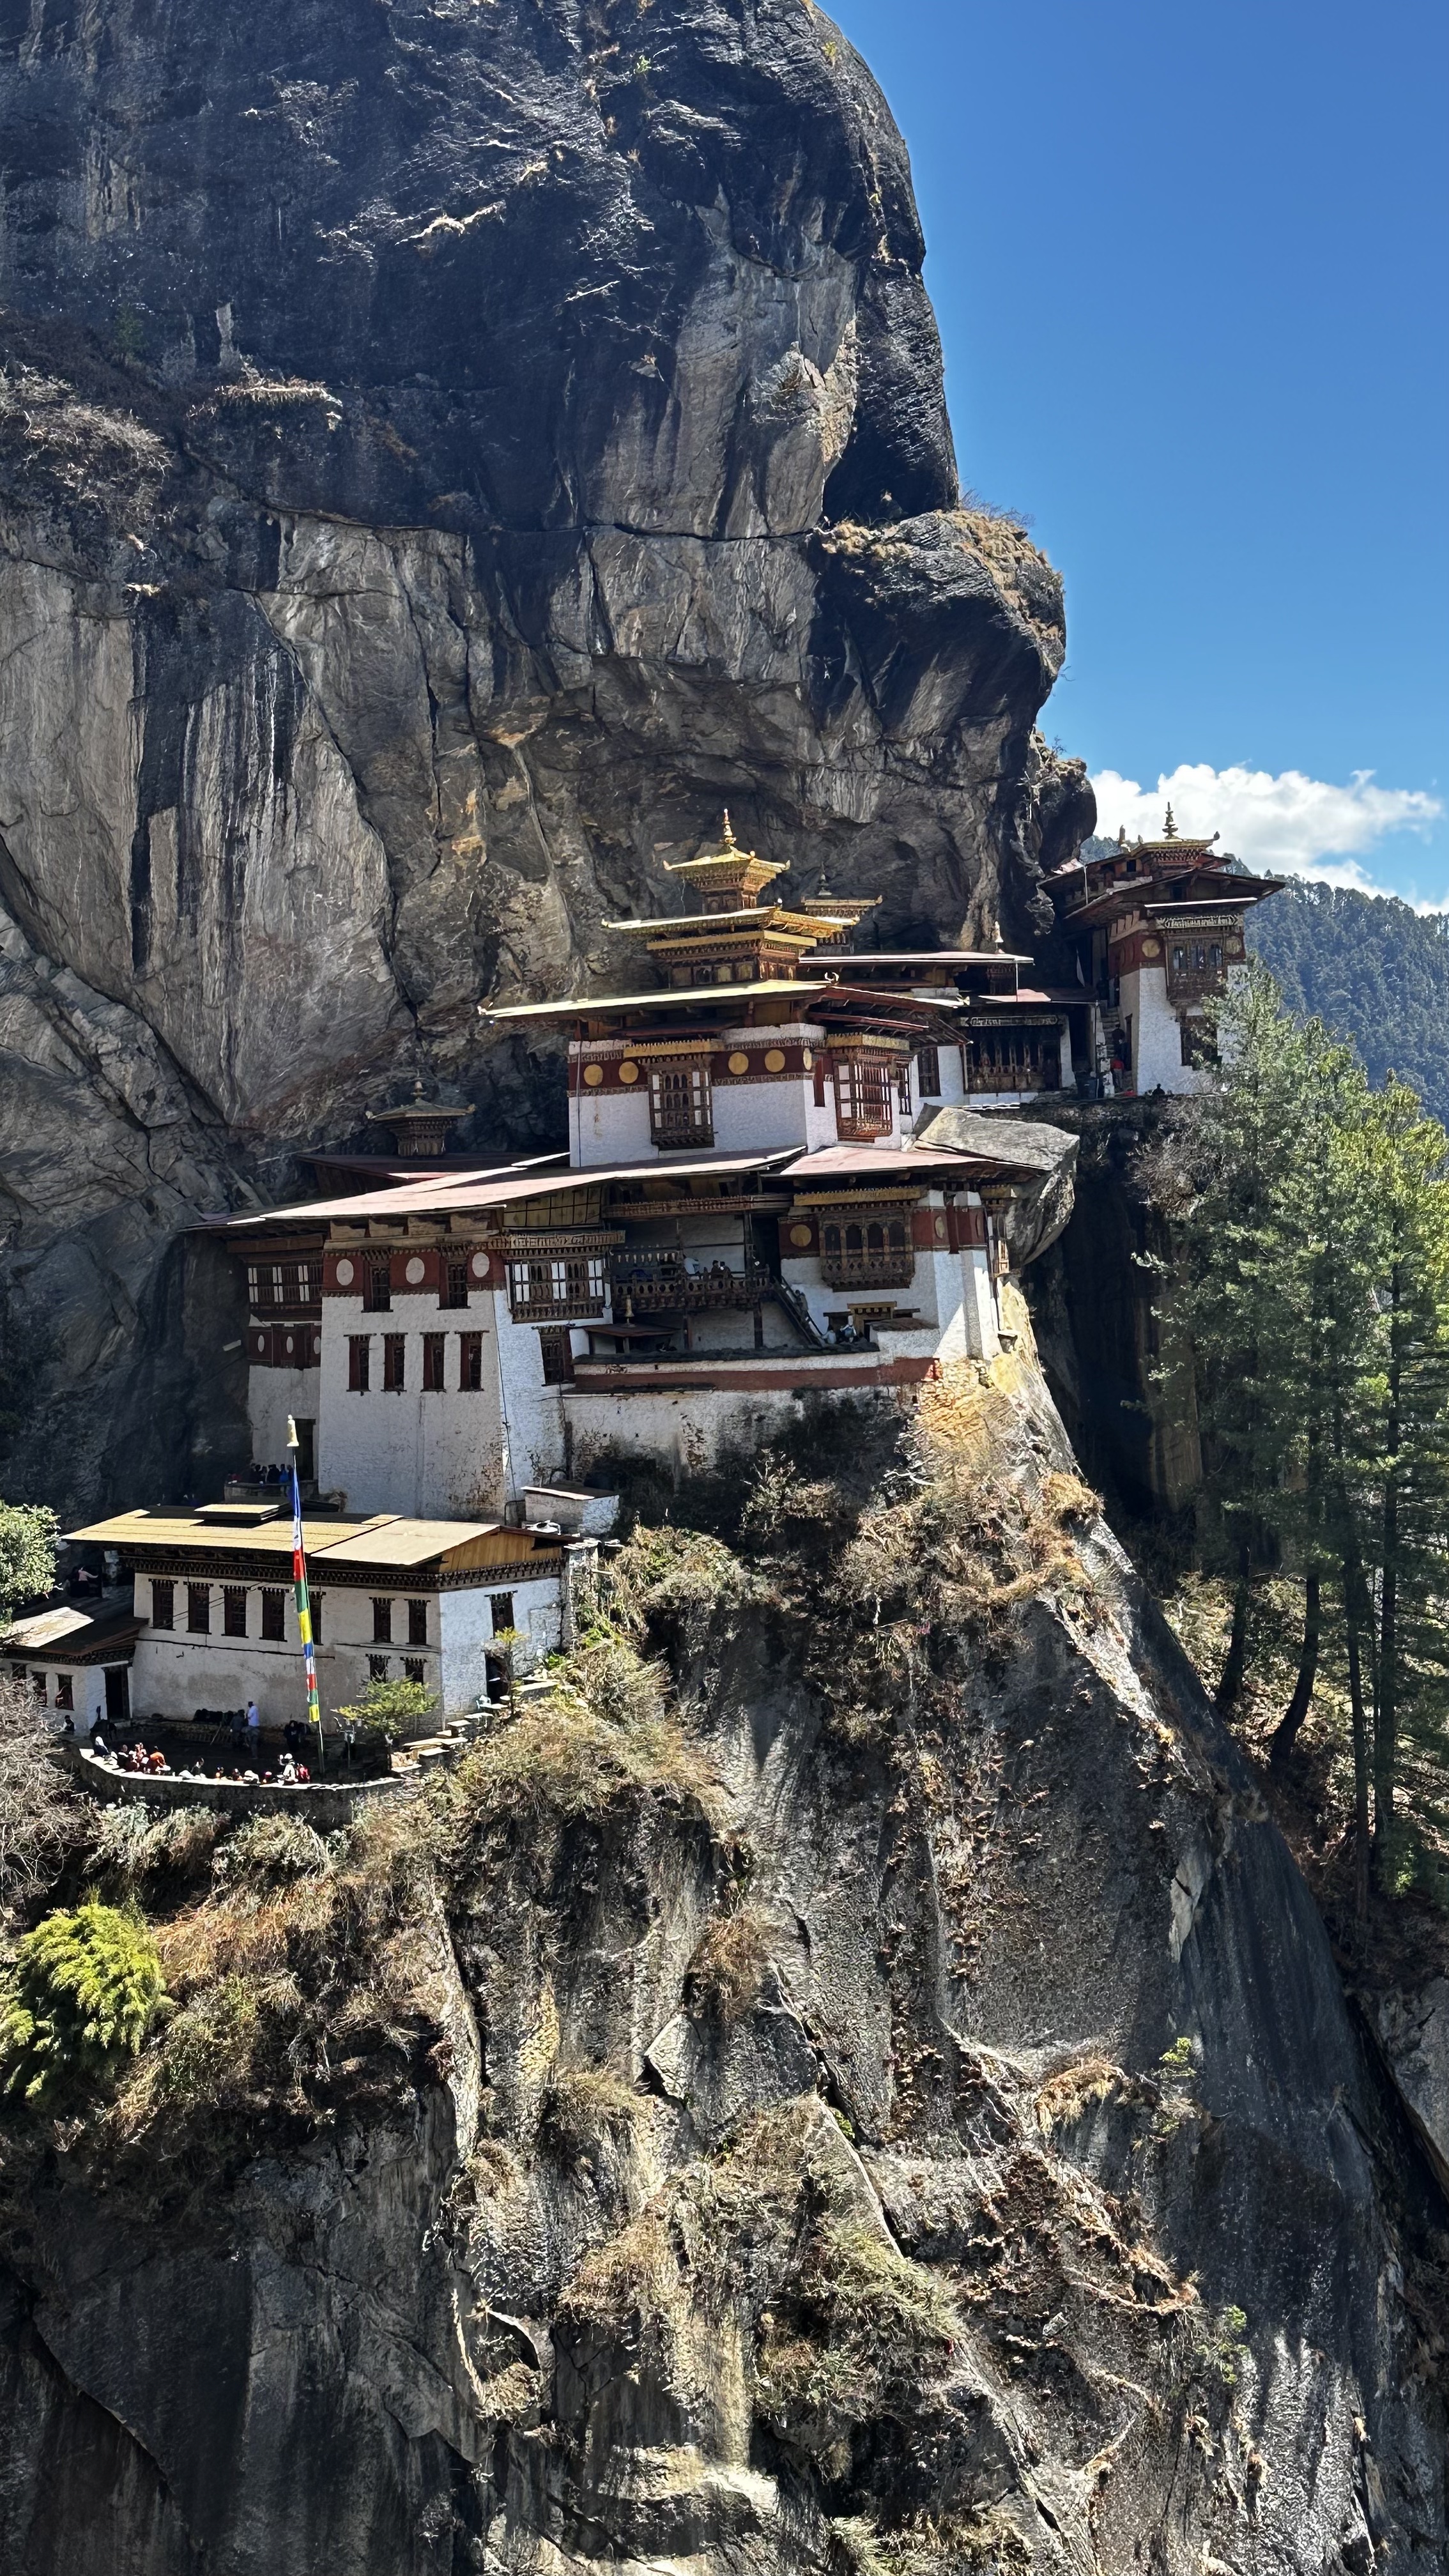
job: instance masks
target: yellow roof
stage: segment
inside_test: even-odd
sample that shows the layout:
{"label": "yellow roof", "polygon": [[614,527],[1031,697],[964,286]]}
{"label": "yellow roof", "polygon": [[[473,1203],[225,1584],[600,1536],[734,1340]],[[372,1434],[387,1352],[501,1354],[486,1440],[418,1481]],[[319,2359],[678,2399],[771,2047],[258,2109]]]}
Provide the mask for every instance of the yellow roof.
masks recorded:
{"label": "yellow roof", "polygon": [[694,1010],[725,1003],[749,1004],[760,999],[807,999],[831,989],[840,979],[838,973],[816,979],[771,979],[687,988],[656,987],[643,994],[571,997],[549,1002],[500,1006],[478,1005],[479,1015],[491,1021],[572,1017],[597,1017],[630,1010]]}
{"label": "yellow roof", "polygon": [[[358,1519],[304,1520],[304,1543],[309,1560],[334,1557],[350,1563],[413,1565],[428,1563],[492,1534],[503,1526],[498,1522],[425,1521],[384,1514]],[[65,1534],[69,1538],[124,1550],[140,1547],[244,1555],[267,1552],[290,1560],[293,1538],[291,1512],[280,1512],[275,1519],[242,1526],[210,1522],[195,1514],[162,1510],[134,1510]]]}

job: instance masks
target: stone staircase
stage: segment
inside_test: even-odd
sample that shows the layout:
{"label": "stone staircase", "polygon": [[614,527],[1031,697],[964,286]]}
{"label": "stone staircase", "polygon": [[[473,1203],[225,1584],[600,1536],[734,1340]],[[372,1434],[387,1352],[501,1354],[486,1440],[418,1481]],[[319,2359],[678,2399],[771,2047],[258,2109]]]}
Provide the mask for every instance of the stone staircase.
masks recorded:
{"label": "stone staircase", "polygon": [[[461,1761],[470,1745],[485,1732],[494,1711],[477,1710],[446,1720],[441,1731],[432,1736],[414,1739],[397,1748],[392,1757],[393,1774],[426,1775],[441,1767],[451,1768]],[[520,1710],[553,1698],[556,1685],[548,1675],[530,1675],[518,1680],[513,1689],[514,1706]]]}

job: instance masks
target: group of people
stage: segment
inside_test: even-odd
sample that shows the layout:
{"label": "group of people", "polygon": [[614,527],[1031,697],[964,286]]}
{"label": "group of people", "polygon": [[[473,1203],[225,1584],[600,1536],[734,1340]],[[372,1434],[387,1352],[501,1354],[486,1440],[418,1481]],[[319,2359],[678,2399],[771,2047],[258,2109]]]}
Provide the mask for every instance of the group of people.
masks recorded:
{"label": "group of people", "polygon": [[90,1751],[97,1760],[122,1773],[196,1782],[210,1782],[255,1786],[305,1786],[311,1784],[310,1770],[290,1749],[285,1750],[275,1771],[268,1769],[217,1766],[214,1770],[201,1766],[174,1767],[160,1749],[149,1749],[140,1741],[111,1750],[98,1728],[91,1738]]}

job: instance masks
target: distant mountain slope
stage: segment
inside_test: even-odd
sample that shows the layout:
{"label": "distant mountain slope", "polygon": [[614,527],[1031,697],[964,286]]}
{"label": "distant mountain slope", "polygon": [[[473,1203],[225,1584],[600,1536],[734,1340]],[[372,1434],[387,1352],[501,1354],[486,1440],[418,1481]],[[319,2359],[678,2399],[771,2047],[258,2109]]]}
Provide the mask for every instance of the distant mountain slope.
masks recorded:
{"label": "distant mountain slope", "polygon": [[1429,1110],[1449,1125],[1449,925],[1443,915],[1421,916],[1402,900],[1296,881],[1249,914],[1248,944],[1269,966],[1294,1010],[1319,1015],[1336,1034],[1354,1040],[1375,1083],[1381,1083],[1390,1069],[1413,1086]]}

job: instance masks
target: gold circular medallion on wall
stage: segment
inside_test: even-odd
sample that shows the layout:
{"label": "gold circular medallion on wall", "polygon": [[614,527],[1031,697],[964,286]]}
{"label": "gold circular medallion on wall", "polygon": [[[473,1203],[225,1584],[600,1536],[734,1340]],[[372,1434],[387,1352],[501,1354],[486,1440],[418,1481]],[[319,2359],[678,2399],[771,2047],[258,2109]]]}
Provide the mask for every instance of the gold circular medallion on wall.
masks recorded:
{"label": "gold circular medallion on wall", "polygon": [[784,1052],[778,1048],[772,1048],[766,1052],[764,1059],[765,1069],[772,1073],[781,1073],[785,1068],[786,1059]]}
{"label": "gold circular medallion on wall", "polygon": [[640,1077],[640,1068],[636,1061],[624,1059],[619,1066],[619,1079],[622,1084],[629,1086],[636,1084]]}
{"label": "gold circular medallion on wall", "polygon": [[794,1248],[807,1249],[812,1241],[811,1230],[808,1225],[796,1223],[789,1230],[789,1239]]}
{"label": "gold circular medallion on wall", "polygon": [[749,1069],[749,1058],[745,1052],[737,1050],[728,1055],[728,1068],[731,1073],[738,1075],[746,1074]]}
{"label": "gold circular medallion on wall", "polygon": [[1141,953],[1144,959],[1157,959],[1161,953],[1161,945],[1157,939],[1149,936],[1143,939],[1141,945]]}
{"label": "gold circular medallion on wall", "polygon": [[583,1078],[586,1085],[592,1088],[602,1085],[604,1078],[603,1068],[598,1063],[590,1063],[584,1067]]}

